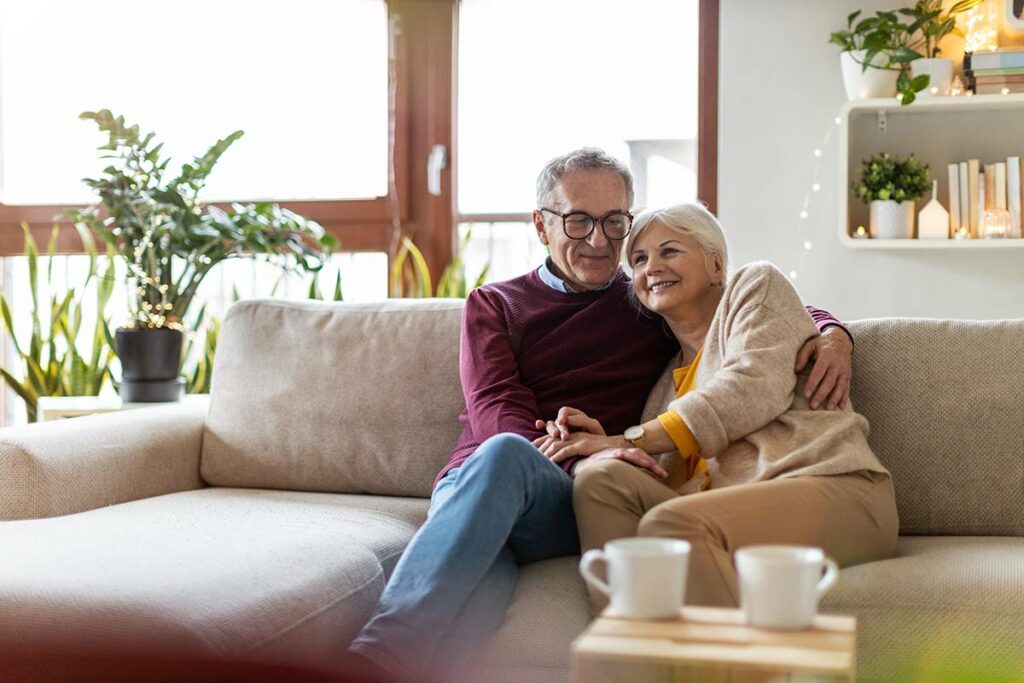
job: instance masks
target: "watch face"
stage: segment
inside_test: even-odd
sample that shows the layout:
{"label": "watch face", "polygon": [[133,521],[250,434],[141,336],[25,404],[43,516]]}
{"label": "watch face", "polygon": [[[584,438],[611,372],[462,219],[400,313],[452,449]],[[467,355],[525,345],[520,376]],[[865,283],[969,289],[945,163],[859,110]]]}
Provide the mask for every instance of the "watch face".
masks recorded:
{"label": "watch face", "polygon": [[631,440],[642,438],[644,434],[643,426],[631,426],[625,430],[623,435],[626,439]]}

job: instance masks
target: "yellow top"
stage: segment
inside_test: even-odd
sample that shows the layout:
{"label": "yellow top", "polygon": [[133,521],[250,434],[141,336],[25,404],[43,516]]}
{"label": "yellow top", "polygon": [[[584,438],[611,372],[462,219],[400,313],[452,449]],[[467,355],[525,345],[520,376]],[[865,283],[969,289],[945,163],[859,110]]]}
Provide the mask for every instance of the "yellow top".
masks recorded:
{"label": "yellow top", "polygon": [[[710,487],[711,481],[707,463],[700,455],[700,445],[683,419],[677,412],[670,410],[658,416],[659,421],[675,444],[684,461],[687,482],[696,475],[704,475],[704,480],[699,488],[702,492]],[[696,370],[703,351],[702,347],[689,365],[677,368],[672,372],[677,398],[682,396],[694,388],[696,380]]]}

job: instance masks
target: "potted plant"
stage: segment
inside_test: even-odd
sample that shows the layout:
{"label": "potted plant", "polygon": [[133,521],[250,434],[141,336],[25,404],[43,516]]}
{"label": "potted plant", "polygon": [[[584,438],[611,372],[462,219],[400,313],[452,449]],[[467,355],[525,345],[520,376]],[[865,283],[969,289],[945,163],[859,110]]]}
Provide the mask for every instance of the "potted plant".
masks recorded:
{"label": "potted plant", "polygon": [[911,73],[914,78],[924,75],[929,76],[929,87],[923,91],[921,95],[949,95],[952,81],[954,65],[951,59],[939,58],[941,40],[952,33],[963,37],[963,33],[956,25],[956,15],[970,10],[984,2],[984,0],[961,0],[950,7],[946,13],[942,12],[942,0],[918,0],[913,8],[900,9],[900,13],[914,19],[908,30],[913,34],[920,34],[914,47],[922,52],[923,57],[911,61]]}
{"label": "potted plant", "polygon": [[842,50],[840,58],[845,87],[848,99],[899,96],[902,104],[910,104],[915,98],[917,93],[927,87],[929,80],[927,74],[912,78],[908,75],[910,63],[923,56],[910,46],[913,37],[910,24],[902,23],[896,11],[879,11],[873,16],[858,20],[861,14],[860,9],[848,15],[847,29],[831,33],[830,42],[838,45]]}
{"label": "potted plant", "polygon": [[126,262],[130,280],[130,322],[116,331],[116,350],[122,365],[121,397],[125,402],[178,400],[183,384],[180,373],[184,317],[203,279],[215,265],[227,259],[265,256],[287,269],[314,272],[322,267],[325,255],[338,243],[316,223],[273,203],[234,204],[227,210],[201,203],[198,196],[221,155],[244,134],[239,130],[220,140],[173,175],[166,172],[170,160],[161,156],[162,143],[156,143],[153,133],[141,134],[138,125],[126,125],[124,118],[105,110],[82,113],[80,118],[93,121],[109,140],[99,148],[110,162],[99,178],[87,178],[83,181],[99,195],[100,205],[67,212],[73,222],[89,227]]}
{"label": "potted plant", "polygon": [[914,237],[915,200],[923,196],[929,186],[928,165],[922,163],[911,154],[903,160],[886,153],[879,153],[863,161],[860,181],[853,183],[852,189],[861,200],[870,205],[870,237],[886,239],[899,238],[909,239]]}

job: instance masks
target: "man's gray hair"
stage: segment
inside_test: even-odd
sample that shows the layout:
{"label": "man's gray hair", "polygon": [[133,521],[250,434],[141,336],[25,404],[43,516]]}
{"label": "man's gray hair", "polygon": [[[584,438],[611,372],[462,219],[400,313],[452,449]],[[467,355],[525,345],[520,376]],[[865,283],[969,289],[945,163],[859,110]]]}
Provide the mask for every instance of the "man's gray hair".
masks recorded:
{"label": "man's gray hair", "polygon": [[723,262],[723,287],[726,283],[726,276],[728,272],[728,244],[719,220],[701,203],[684,203],[660,209],[646,210],[635,218],[631,232],[623,247],[622,258],[626,272],[632,272],[629,256],[636,241],[646,228],[656,221],[682,234],[692,236],[707,254],[720,254]]}
{"label": "man's gray hair", "polygon": [[578,171],[607,171],[619,175],[625,183],[627,204],[626,209],[632,207],[634,196],[633,177],[627,166],[617,159],[600,149],[592,147],[584,147],[555,158],[547,163],[537,178],[536,191],[537,208],[551,206],[553,190],[556,184],[566,173]]}

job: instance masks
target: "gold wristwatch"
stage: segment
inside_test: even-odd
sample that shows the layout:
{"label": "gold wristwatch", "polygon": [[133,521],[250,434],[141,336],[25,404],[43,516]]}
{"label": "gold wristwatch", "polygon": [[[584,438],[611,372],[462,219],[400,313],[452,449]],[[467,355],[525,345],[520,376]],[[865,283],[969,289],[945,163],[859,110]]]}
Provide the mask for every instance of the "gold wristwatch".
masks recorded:
{"label": "gold wristwatch", "polygon": [[646,451],[645,444],[645,431],[643,425],[635,425],[628,428],[624,431],[623,436],[626,440],[632,443],[633,447]]}

